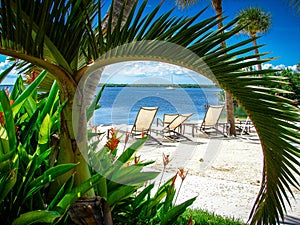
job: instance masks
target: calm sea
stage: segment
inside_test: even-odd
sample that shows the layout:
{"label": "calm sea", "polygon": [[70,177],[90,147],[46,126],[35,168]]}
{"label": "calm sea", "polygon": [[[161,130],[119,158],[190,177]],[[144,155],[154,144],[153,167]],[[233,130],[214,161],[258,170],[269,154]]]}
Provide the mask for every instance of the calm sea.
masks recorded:
{"label": "calm sea", "polygon": [[92,125],[109,124],[133,124],[140,107],[159,107],[156,117],[162,118],[164,113],[194,113],[190,120],[202,120],[206,111],[205,106],[209,104],[213,105],[220,104],[219,95],[221,90],[217,88],[176,88],[175,90],[171,90],[161,87],[106,87],[102,95],[100,102],[101,108],[95,111],[92,121]]}
{"label": "calm sea", "polygon": [[[221,90],[218,88],[182,88],[176,87],[173,91],[162,87],[106,87],[100,100],[101,108],[95,111],[92,121],[92,125],[98,125],[105,124],[103,125],[118,124],[133,124],[140,107],[159,107],[156,117],[163,118],[163,113],[194,113],[190,120],[199,120],[203,119],[206,110],[205,105],[214,105],[221,104],[219,96]],[[0,89],[5,89],[6,85],[0,85]],[[13,86],[7,86],[11,88]]]}

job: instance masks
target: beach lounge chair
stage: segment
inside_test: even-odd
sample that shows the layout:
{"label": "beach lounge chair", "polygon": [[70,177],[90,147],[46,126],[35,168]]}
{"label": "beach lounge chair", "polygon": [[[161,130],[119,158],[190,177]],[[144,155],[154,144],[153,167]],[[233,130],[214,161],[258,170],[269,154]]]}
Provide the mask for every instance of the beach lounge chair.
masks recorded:
{"label": "beach lounge chair", "polygon": [[241,120],[238,118],[236,118],[235,123],[236,130],[241,136],[245,134],[249,135],[251,131],[251,127],[252,128],[255,126],[252,123],[252,122],[249,117],[248,115],[246,119],[247,120]]}
{"label": "beach lounge chair", "polygon": [[[198,124],[194,124],[192,128],[192,134],[194,137],[195,132],[199,131],[205,133],[205,134],[209,134],[213,132],[214,130],[217,134],[217,132],[220,132],[218,128],[219,122],[220,117],[222,112],[224,108],[224,105],[209,105],[203,120],[199,127],[199,125]],[[224,127],[222,133],[224,134]]]}
{"label": "beach lounge chair", "polygon": [[157,126],[159,126],[160,125],[164,127],[171,123],[175,118],[179,116],[179,114],[164,114],[163,119],[163,121],[161,118],[157,118]]}
{"label": "beach lounge chair", "polygon": [[174,119],[170,122],[167,122],[167,123],[162,129],[158,130],[154,130],[156,133],[162,135],[163,137],[173,141],[180,141],[182,137],[183,138],[186,140],[192,141],[191,139],[185,136],[181,133],[175,130],[181,127],[185,121],[193,115],[193,113],[189,113],[191,114],[177,114],[176,118],[174,115]]}
{"label": "beach lounge chair", "polygon": [[[150,137],[151,137],[151,127],[156,114],[158,110],[158,107],[141,107],[135,119],[131,132],[132,136],[142,135],[140,136],[146,135]],[[159,141],[152,137],[156,142],[160,142]]]}

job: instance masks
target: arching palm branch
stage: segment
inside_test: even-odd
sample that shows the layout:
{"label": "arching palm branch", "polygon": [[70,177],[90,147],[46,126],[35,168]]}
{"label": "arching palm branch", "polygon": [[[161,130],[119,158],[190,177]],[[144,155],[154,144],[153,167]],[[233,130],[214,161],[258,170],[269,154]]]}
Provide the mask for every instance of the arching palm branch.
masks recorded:
{"label": "arching palm branch", "polygon": [[300,0],[288,0],[292,6],[298,10],[299,12],[300,8]]}
{"label": "arching palm branch", "polygon": [[[236,20],[225,25],[222,30],[214,31],[214,26],[220,22],[217,16],[210,18],[203,18],[203,21],[197,22],[202,12],[190,18],[177,18],[171,16],[171,11],[158,16],[160,4],[147,15],[143,14],[147,2],[142,2],[139,7],[135,4],[123,27],[120,18],[112,30],[112,14],[109,14],[107,28],[103,33],[100,2],[83,0],[73,1],[52,1],[48,0],[40,1],[28,0],[26,1],[1,1],[0,20],[1,24],[0,31],[0,53],[19,58],[47,70],[51,76],[55,78],[59,84],[61,101],[68,100],[61,117],[61,145],[59,163],[80,162],[76,169],[81,172],[76,173],[76,185],[82,182],[88,178],[88,169],[83,158],[84,153],[80,152],[77,145],[83,144],[75,141],[72,120],[72,106],[75,90],[80,80],[84,79],[83,74],[87,69],[90,62],[99,59],[99,65],[105,66],[112,63],[133,60],[152,60],[166,62],[189,68],[204,75],[216,82],[238,100],[240,104],[250,116],[255,126],[261,140],[264,157],[263,179],[259,193],[250,218],[253,224],[275,224],[284,214],[284,206],[283,199],[287,198],[286,193],[291,190],[289,184],[299,188],[299,184],[292,172],[299,174],[295,166],[300,166],[299,159],[299,150],[296,145],[300,143],[299,127],[294,125],[295,120],[300,122],[298,109],[292,105],[292,101],[281,97],[274,93],[282,91],[262,87],[266,83],[279,82],[278,78],[270,77],[253,78],[251,75],[266,73],[270,71],[246,71],[241,69],[269,60],[262,59],[258,61],[251,60],[257,57],[249,52],[261,46],[248,47],[251,39],[223,48],[219,46],[223,41],[229,39],[240,31],[242,27],[236,26]],[[186,51],[175,51],[183,48],[190,50],[194,54],[186,54]],[[161,52],[161,46],[165,51]],[[226,30],[231,31],[222,33]]]}

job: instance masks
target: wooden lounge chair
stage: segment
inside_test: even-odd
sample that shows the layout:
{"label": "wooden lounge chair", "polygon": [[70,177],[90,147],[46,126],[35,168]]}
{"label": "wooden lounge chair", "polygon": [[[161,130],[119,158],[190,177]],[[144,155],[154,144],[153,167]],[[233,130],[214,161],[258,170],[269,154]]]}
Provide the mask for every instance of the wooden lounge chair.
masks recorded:
{"label": "wooden lounge chair", "polygon": [[151,136],[151,127],[156,114],[158,110],[158,107],[141,107],[135,119],[131,132],[132,136],[136,136],[141,135],[141,136],[146,135],[153,139],[160,144],[162,144],[160,142]]}
{"label": "wooden lounge chair", "polygon": [[161,118],[157,118],[157,126],[159,126],[160,125],[164,127],[171,123],[175,118],[179,116],[179,114],[164,114],[163,119],[163,121]]}
{"label": "wooden lounge chair", "polygon": [[163,137],[173,141],[179,141],[183,138],[186,140],[192,141],[191,139],[185,136],[181,133],[175,130],[179,128],[180,128],[185,121],[194,114],[192,113],[188,114],[178,114],[172,121],[167,123],[163,128],[158,130],[154,130],[156,133],[162,135]]}
{"label": "wooden lounge chair", "polygon": [[[213,132],[220,132],[220,130],[218,128],[219,124],[219,120],[222,112],[224,108],[224,105],[210,105],[207,110],[203,120],[201,124],[194,124],[192,128],[192,134],[194,137],[195,132],[199,131],[205,133],[205,134],[209,134]],[[224,129],[223,127],[223,132],[221,132],[224,136]]]}

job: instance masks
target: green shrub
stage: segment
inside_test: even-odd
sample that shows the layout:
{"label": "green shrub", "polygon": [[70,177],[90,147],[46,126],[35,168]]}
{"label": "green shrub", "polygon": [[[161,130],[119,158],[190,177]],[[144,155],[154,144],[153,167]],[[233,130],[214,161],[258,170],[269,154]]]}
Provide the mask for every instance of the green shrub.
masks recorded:
{"label": "green shrub", "polygon": [[225,218],[218,215],[212,214],[214,213],[209,213],[209,212],[197,209],[195,210],[189,209],[185,211],[180,218],[180,222],[179,223],[180,225],[187,224],[187,223],[191,217],[192,214],[192,216],[193,224],[196,225],[246,225],[246,224],[240,221],[233,218]]}
{"label": "green shrub", "polygon": [[152,191],[156,188],[153,183],[145,187],[144,183],[157,177],[159,173],[155,172],[145,172],[142,168],[154,162],[141,162],[134,156],[137,151],[147,141],[146,137],[138,140],[130,146],[118,157],[116,157],[120,140],[117,136],[117,131],[110,129],[110,135],[111,137],[103,148],[97,151],[98,141],[94,142],[93,147],[90,152],[90,157],[93,173],[102,175],[102,182],[95,186],[95,192],[101,197],[105,199],[112,210],[112,215],[115,225],[158,224],[165,225],[170,224],[174,224],[182,213],[194,202],[195,197],[179,205],[174,205],[176,200],[176,191],[174,185],[177,174],[171,179],[161,186],[157,191]]}
{"label": "green shrub", "polygon": [[278,93],[277,94],[287,98],[291,99],[295,101],[295,104],[299,104],[300,102],[300,73],[289,69],[285,69],[281,71],[268,74],[264,75],[267,76],[273,77],[271,76],[277,76],[275,77],[281,76],[284,82],[278,83],[275,85],[271,87],[273,88],[281,88],[287,92],[282,92],[282,91]]}
{"label": "green shrub", "polygon": [[0,183],[0,216],[1,224],[30,224],[33,222],[46,222],[53,223],[61,216],[58,212],[46,210],[47,206],[47,191],[50,183],[59,176],[69,171],[76,165],[72,164],[56,165],[51,162],[51,155],[55,150],[52,143],[53,134],[57,133],[59,129],[59,114],[62,106],[58,104],[58,88],[55,82],[47,97],[43,99],[38,100],[38,95],[37,87],[45,77],[46,72],[43,72],[26,88],[21,77],[18,78],[10,94],[2,89],[0,92],[0,115],[1,119],[0,130],[0,172],[1,176]]}

